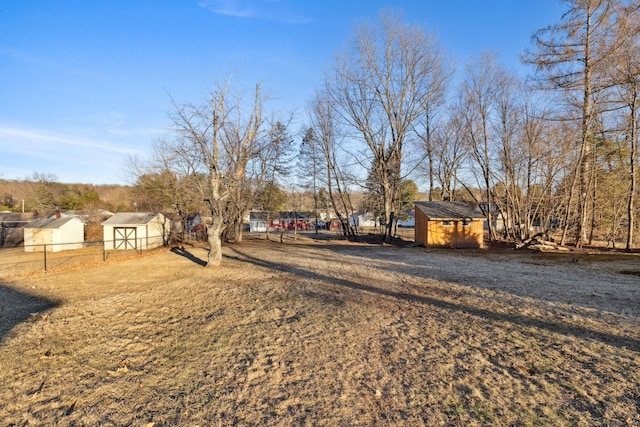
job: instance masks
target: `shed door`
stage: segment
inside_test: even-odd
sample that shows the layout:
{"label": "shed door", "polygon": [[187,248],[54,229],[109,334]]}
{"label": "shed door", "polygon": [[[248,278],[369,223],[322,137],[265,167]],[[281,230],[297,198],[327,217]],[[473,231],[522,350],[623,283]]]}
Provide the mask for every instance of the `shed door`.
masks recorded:
{"label": "shed door", "polygon": [[136,249],[137,233],[136,227],[114,227],[114,249]]}

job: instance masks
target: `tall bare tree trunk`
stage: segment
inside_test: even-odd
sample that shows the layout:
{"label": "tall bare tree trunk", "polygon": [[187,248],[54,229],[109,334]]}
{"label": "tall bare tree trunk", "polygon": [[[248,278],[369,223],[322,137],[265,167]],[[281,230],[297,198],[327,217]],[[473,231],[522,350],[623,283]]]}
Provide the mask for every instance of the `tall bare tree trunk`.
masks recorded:
{"label": "tall bare tree trunk", "polygon": [[[566,207],[561,243],[565,245],[569,227],[572,225],[573,206],[577,204],[575,237],[576,246],[580,247],[587,239],[588,208],[593,189],[591,176],[593,172],[591,155],[593,140],[591,133],[592,120],[596,110],[594,103],[594,86],[599,90],[607,86],[604,80],[611,49],[610,39],[613,8],[614,0],[563,0],[569,7],[569,11],[563,15],[559,24],[544,28],[533,35],[538,51],[525,57],[526,61],[535,65],[546,87],[565,91],[568,105],[580,108],[579,138],[578,155]],[[578,90],[581,94],[580,104],[572,102],[577,97]]]}
{"label": "tall bare tree trunk", "polygon": [[572,179],[565,211],[564,221],[561,236],[560,245],[562,246],[566,245],[566,241],[569,228],[571,224],[570,222],[571,216],[572,211],[571,211],[575,196],[577,186],[579,178],[579,173],[581,166],[579,162],[577,162],[574,171]]}
{"label": "tall bare tree trunk", "polygon": [[211,226],[207,227],[207,240],[209,245],[209,249],[207,263],[207,267],[216,267],[221,265],[222,261],[222,241],[221,237],[222,231],[222,225],[220,219],[214,219],[214,222]]}
{"label": "tall bare tree trunk", "polygon": [[242,218],[242,214],[240,214],[240,220],[235,222],[234,227],[234,243],[238,244],[242,243],[243,239],[244,223],[243,225]]}
{"label": "tall bare tree trunk", "polygon": [[629,135],[631,146],[630,155],[630,184],[628,196],[627,211],[627,233],[626,250],[630,251],[633,246],[635,223],[635,214],[636,216],[635,202],[637,187],[637,177],[638,147],[638,129],[637,116],[638,94],[634,87],[632,98],[630,105],[630,130]]}
{"label": "tall bare tree trunk", "polygon": [[337,161],[336,151],[338,150],[337,133],[337,126],[335,106],[326,93],[318,92],[310,104],[310,117],[314,130],[317,135],[320,153],[324,160],[324,175],[323,179],[326,185],[330,203],[341,225],[342,232],[345,237],[354,237],[356,233],[349,220],[349,215],[353,213],[350,197],[347,190],[343,173]]}
{"label": "tall bare tree trunk", "polygon": [[591,193],[590,183],[591,167],[591,135],[592,103],[593,92],[592,87],[591,44],[591,17],[589,16],[587,20],[587,26],[585,44],[584,79],[583,109],[582,114],[581,141],[580,156],[578,160],[580,167],[579,171],[580,177],[579,193],[578,197],[579,203],[578,205],[580,218],[576,232],[576,247],[580,247],[587,241],[586,234],[587,230],[588,204],[589,197]]}
{"label": "tall bare tree trunk", "polygon": [[[209,178],[210,191],[211,199],[204,199],[208,203],[212,217],[212,222],[210,226],[207,226],[207,239],[209,247],[208,257],[206,267],[216,267],[221,265],[222,261],[222,234],[224,230],[224,219],[222,213],[223,200],[227,197],[221,197],[220,190],[220,183],[221,179],[220,175],[216,173],[212,173]],[[215,159],[217,155],[217,144],[213,144],[212,149]],[[215,132],[214,134],[214,142],[215,140]]]}

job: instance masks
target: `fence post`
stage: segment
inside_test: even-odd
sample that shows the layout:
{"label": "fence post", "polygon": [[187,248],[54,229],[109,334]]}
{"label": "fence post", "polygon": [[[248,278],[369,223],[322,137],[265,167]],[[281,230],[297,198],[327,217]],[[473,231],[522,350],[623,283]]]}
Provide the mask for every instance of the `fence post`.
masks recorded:
{"label": "fence post", "polygon": [[107,261],[106,260],[106,241],[103,241],[102,244],[102,254],[103,262]]}
{"label": "fence post", "polygon": [[44,251],[43,249],[44,257],[44,271],[47,271],[47,246],[48,245],[44,244]]}

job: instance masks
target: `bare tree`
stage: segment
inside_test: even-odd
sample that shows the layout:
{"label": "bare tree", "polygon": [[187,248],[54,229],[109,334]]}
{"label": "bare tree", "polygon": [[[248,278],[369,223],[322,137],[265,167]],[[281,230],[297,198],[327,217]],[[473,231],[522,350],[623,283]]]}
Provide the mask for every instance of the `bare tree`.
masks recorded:
{"label": "bare tree", "polygon": [[612,11],[612,0],[564,0],[570,10],[562,16],[560,23],[539,30],[533,35],[536,51],[527,53],[522,59],[536,66],[538,78],[544,87],[551,89],[560,89],[564,94],[569,106],[575,107],[579,112],[575,120],[579,125],[578,161],[576,163],[568,198],[561,244],[565,244],[575,198],[577,198],[577,212],[576,245],[581,246],[586,239],[588,213],[587,206],[592,190],[592,166],[593,120],[597,112],[597,105],[594,105],[594,96],[607,85],[604,75],[606,69],[607,59],[611,52],[610,39]]}
{"label": "bare tree", "polygon": [[193,179],[184,173],[182,169],[176,167],[180,159],[176,158],[175,154],[165,149],[166,143],[162,140],[154,142],[150,155],[144,159],[135,157],[129,158],[127,172],[132,178],[132,190],[131,195],[134,199],[138,210],[145,210],[166,213],[164,214],[177,212],[184,219],[188,212],[199,209],[202,203],[202,199],[192,183]]}
{"label": "bare tree", "polygon": [[259,143],[263,122],[263,106],[265,101],[262,95],[260,84],[256,85],[251,103],[243,104],[241,95],[231,95],[229,81],[212,89],[206,105],[178,105],[174,103],[175,110],[173,117],[176,133],[176,139],[163,145],[163,149],[171,154],[174,159],[173,167],[182,170],[185,176],[194,177],[193,183],[200,193],[210,212],[211,220],[207,227],[207,235],[209,246],[208,266],[217,266],[221,264],[222,256],[222,234],[229,224],[237,225],[237,219],[243,209],[240,205],[248,171],[260,153]]}
{"label": "bare tree", "polygon": [[318,173],[318,180],[326,186],[331,206],[341,224],[343,234],[347,237],[355,236],[355,231],[349,221],[349,216],[354,211],[350,196],[348,175],[345,171],[345,167],[338,161],[341,136],[336,118],[336,112],[332,102],[323,92],[317,92],[315,98],[310,102],[308,110],[311,132],[306,135],[306,146],[314,145],[313,151],[321,157],[324,173]]}
{"label": "bare tree", "polygon": [[522,106],[523,101],[520,90],[520,82],[513,75],[503,72],[496,91],[494,95],[495,117],[492,127],[496,140],[498,167],[494,172],[496,182],[501,182],[504,192],[504,202],[497,205],[506,220],[505,235],[510,238],[523,238],[526,232],[526,219],[530,215],[524,208],[524,199],[527,193],[522,176],[523,172],[522,163],[527,156],[523,149],[522,138],[522,132],[524,117]]}
{"label": "bare tree", "polygon": [[464,106],[462,110],[465,134],[468,139],[472,166],[478,184],[483,193],[481,205],[487,218],[490,240],[496,240],[496,231],[494,225],[494,219],[496,207],[492,191],[499,153],[497,153],[500,136],[500,126],[492,126],[492,120],[500,120],[500,105],[496,101],[503,86],[509,85],[510,77],[503,68],[498,65],[495,54],[485,52],[477,59],[469,63],[466,68],[466,77],[460,88],[460,98]]}
{"label": "bare tree", "polygon": [[382,14],[379,25],[363,25],[356,33],[350,49],[339,56],[333,68],[333,73],[328,75],[325,80],[327,92],[345,124],[355,131],[354,135],[366,146],[371,157],[371,165],[376,167],[373,172],[377,174],[384,205],[387,239],[391,238],[399,186],[402,178],[401,170],[405,145],[409,134],[424,114],[424,108],[441,88],[446,76],[443,70],[444,55],[433,35],[427,34],[420,28],[403,24],[397,16],[387,11]]}
{"label": "bare tree", "polygon": [[440,184],[442,190],[440,198],[443,200],[448,200],[452,201],[456,200],[456,189],[460,171],[468,153],[468,138],[465,138],[463,116],[457,112],[461,111],[459,105],[452,106],[450,115],[441,128],[435,130],[431,139],[431,149],[433,154],[432,165],[435,180]]}
{"label": "bare tree", "polygon": [[609,69],[612,74],[612,78],[615,83],[615,98],[617,103],[622,105],[623,123],[621,127],[624,136],[626,150],[628,154],[628,187],[626,209],[627,228],[626,237],[626,250],[631,250],[633,245],[636,214],[636,194],[638,190],[638,115],[640,111],[640,6],[636,1],[626,5],[618,5],[615,33],[617,44],[617,50],[612,61],[612,65]]}
{"label": "bare tree", "polygon": [[[562,148],[567,146],[563,142],[564,134],[558,134],[556,125],[549,120],[548,110],[542,100],[535,97],[528,88],[523,86],[516,79],[509,79],[502,83],[496,93],[495,106],[495,119],[492,125],[496,139],[497,168],[491,173],[495,182],[493,191],[505,222],[504,233],[506,237],[517,240],[529,238],[535,222],[543,232],[548,231],[549,222],[542,220],[543,210],[552,205],[551,195],[561,171],[567,160],[566,155]],[[559,136],[556,140],[553,135]]]}
{"label": "bare tree", "polygon": [[440,113],[445,102],[445,93],[451,74],[450,67],[443,66],[442,70],[444,77],[439,87],[435,87],[432,96],[425,100],[424,108],[424,113],[418,127],[414,129],[418,138],[422,143],[422,147],[424,151],[424,159],[427,163],[421,162],[418,168],[425,172],[428,180],[428,200],[432,201],[434,197],[434,192],[436,181],[436,160],[437,143],[435,140],[438,136],[439,127],[441,123],[441,117]]}
{"label": "bare tree", "polygon": [[[241,243],[243,234],[243,216],[253,204],[256,196],[256,191],[262,184],[265,178],[269,162],[275,160],[270,154],[270,146],[273,141],[266,132],[263,108],[265,100],[259,83],[255,88],[252,101],[244,105],[242,95],[235,96],[232,108],[233,115],[227,116],[220,139],[225,163],[228,197],[225,215],[228,226],[224,232],[225,237],[229,240],[229,231],[232,231],[233,239],[236,243]],[[248,107],[250,112],[246,114]]]}
{"label": "bare tree", "polygon": [[522,198],[514,198],[518,203],[513,206],[524,226],[524,230],[519,230],[521,237],[529,237],[529,233],[533,228],[535,222],[540,230],[546,234],[551,228],[551,217],[555,215],[554,205],[558,205],[552,198],[552,194],[563,167],[567,160],[565,149],[567,145],[562,136],[554,140],[554,135],[559,135],[558,126],[548,119],[549,113],[545,105],[531,95],[526,87],[522,87],[521,95],[522,99],[521,110],[521,133],[514,149],[518,152],[513,169],[519,172],[516,184],[522,189]]}

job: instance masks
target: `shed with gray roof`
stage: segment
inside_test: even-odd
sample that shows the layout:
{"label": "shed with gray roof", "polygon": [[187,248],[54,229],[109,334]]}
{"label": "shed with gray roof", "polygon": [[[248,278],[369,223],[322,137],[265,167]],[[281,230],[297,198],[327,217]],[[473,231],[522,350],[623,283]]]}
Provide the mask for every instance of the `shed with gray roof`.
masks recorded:
{"label": "shed with gray roof", "polygon": [[139,212],[121,212],[102,222],[104,244],[106,250],[112,250],[116,249],[123,250],[129,249],[140,250],[145,250],[150,249],[168,244],[170,233],[170,222],[161,213]]}
{"label": "shed with gray roof", "polygon": [[42,218],[33,220],[24,226],[24,247],[26,252],[58,251],[79,249],[83,247],[84,243],[84,223],[76,218],[54,218]]}
{"label": "shed with gray roof", "polygon": [[429,247],[474,248],[482,248],[484,241],[484,226],[485,216],[464,202],[440,201],[430,201],[428,202],[415,202],[415,241]]}

